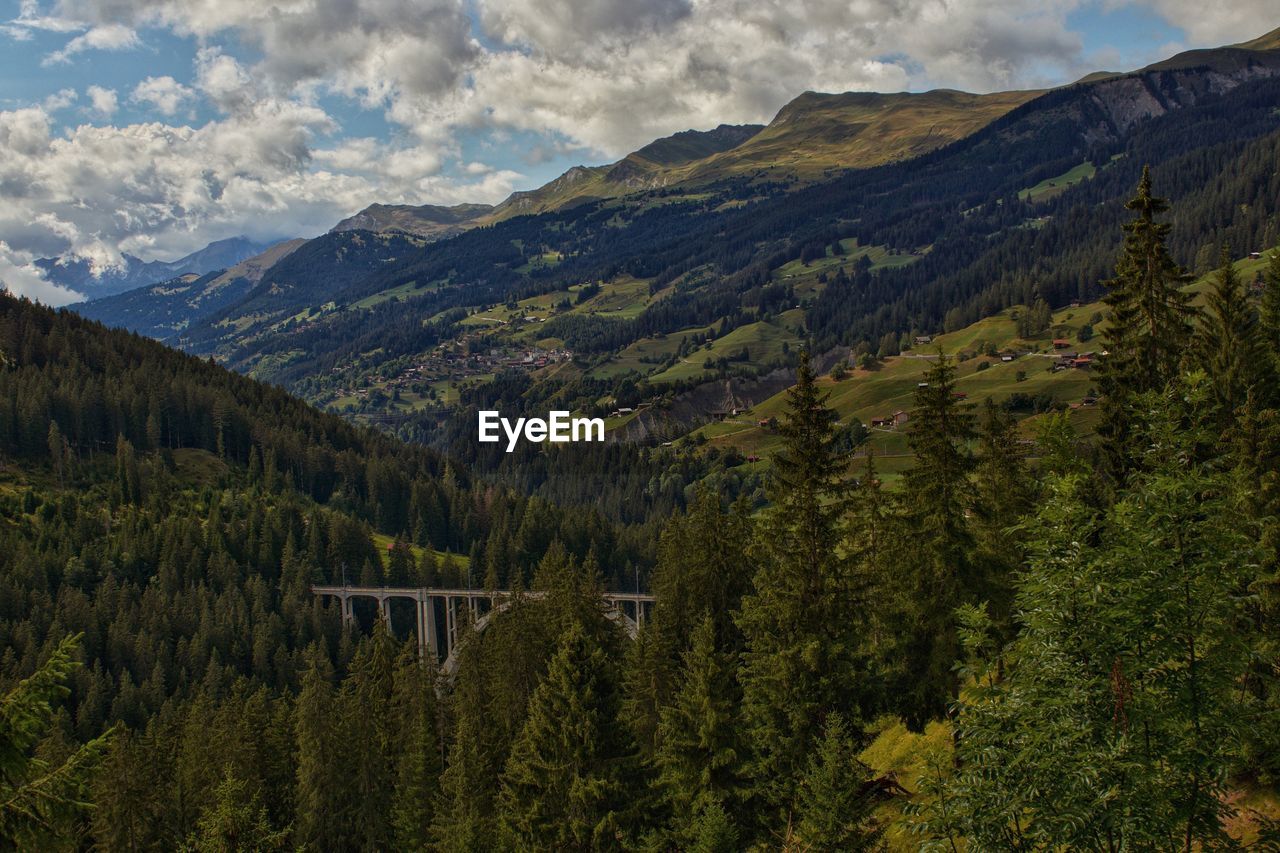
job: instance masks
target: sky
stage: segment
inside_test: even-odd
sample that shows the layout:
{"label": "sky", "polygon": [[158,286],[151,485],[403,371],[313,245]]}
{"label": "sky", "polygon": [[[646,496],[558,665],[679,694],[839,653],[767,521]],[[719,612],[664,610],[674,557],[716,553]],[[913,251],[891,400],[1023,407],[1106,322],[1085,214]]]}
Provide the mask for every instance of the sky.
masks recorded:
{"label": "sky", "polygon": [[801,91],[922,91],[940,86],[980,92],[1063,84],[1094,70],[1128,70],[1188,48],[1240,42],[1280,26],[1274,0],[1237,0],[1207,8],[1199,0],[437,0],[0,0],[0,283],[52,305],[78,297],[43,280],[30,262],[41,256],[77,257],[102,270],[120,266],[124,254],[170,261],[215,240],[242,234],[260,240],[318,234],[371,203],[447,204],[500,201],[514,190],[535,188],[575,164],[610,162],[662,135],[726,123],[764,123]]}

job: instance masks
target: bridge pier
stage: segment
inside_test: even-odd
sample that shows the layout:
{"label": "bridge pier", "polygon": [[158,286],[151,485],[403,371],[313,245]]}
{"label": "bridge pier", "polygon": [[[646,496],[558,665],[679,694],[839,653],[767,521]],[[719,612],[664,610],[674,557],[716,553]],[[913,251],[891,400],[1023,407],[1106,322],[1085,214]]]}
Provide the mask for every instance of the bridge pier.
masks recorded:
{"label": "bridge pier", "polygon": [[[344,625],[355,626],[354,599],[362,596],[375,600],[378,616],[390,631],[392,600],[400,598],[415,602],[415,627],[420,657],[441,666],[447,676],[457,667],[456,651],[461,641],[462,619],[458,609],[460,605],[468,608],[470,618],[468,624],[482,632],[489,622],[512,603],[515,594],[506,590],[488,591],[457,589],[329,586],[314,585],[311,592],[320,597],[330,596],[338,600]],[[602,597],[609,616],[620,624],[634,637],[646,620],[646,607],[654,602],[654,596],[635,593],[604,593]],[[440,648],[440,634],[436,609],[436,601],[441,601],[444,611],[443,649]],[[544,593],[534,591],[520,594],[533,598],[541,597]],[[481,615],[479,605],[486,600],[489,606],[485,614]]]}

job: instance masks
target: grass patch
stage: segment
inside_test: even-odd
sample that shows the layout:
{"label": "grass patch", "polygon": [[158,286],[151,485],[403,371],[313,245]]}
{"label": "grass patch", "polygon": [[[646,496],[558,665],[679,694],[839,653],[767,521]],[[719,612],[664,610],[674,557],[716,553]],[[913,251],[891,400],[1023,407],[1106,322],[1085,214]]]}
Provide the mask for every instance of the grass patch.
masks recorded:
{"label": "grass patch", "polygon": [[1090,162],[1086,161],[1074,167],[1063,174],[1047,179],[1032,187],[1018,191],[1018,199],[1023,200],[1029,200],[1034,202],[1047,200],[1063,192],[1068,188],[1085,180],[1092,179],[1096,173],[1096,167]]}

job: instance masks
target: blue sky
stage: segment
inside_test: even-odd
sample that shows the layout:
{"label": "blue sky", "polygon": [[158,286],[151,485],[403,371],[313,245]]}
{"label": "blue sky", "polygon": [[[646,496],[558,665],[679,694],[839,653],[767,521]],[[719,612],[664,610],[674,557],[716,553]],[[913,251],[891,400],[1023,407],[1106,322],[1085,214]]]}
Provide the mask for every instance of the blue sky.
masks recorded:
{"label": "blue sky", "polygon": [[29,261],[47,254],[76,254],[104,268],[121,263],[122,252],[168,259],[240,232],[258,238],[310,236],[373,201],[412,203],[497,202],[514,190],[538,186],[577,163],[608,162],[660,135],[722,123],[764,122],[800,91],[963,89],[981,91],[1062,84],[1097,69],[1126,70],[1185,49],[1249,39],[1280,24],[1264,17],[1274,0],[1240,0],[1210,13],[1193,0],[859,0],[591,0],[218,0],[0,0],[0,278],[16,289],[35,290]]}

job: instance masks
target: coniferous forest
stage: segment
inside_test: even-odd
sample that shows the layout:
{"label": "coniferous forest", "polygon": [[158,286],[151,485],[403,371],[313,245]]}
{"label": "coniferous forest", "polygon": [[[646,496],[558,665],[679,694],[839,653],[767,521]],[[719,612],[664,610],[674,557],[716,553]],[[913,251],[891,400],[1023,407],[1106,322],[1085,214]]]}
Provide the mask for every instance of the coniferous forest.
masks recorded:
{"label": "coniferous forest", "polygon": [[[1193,294],[1169,244],[1175,214],[1144,170],[1108,263],[1098,434],[1076,435],[1066,415],[1046,416],[1029,443],[1006,408],[966,403],[947,355],[926,359],[906,429],[913,465],[893,489],[881,482],[874,453],[854,460],[807,353],[801,353],[762,502],[698,470],[645,515],[563,505],[477,477],[441,455],[349,424],[204,360],[6,294],[0,305],[0,848],[24,850],[1088,850],[1211,850],[1280,844],[1280,829],[1260,805],[1280,784],[1280,252],[1273,251],[1259,287],[1237,275],[1229,248],[1205,292]],[[482,631],[464,625],[457,672],[445,677],[407,633],[359,610],[352,625],[309,587],[327,583],[529,590]],[[600,592],[641,585],[657,600],[634,640],[605,611]]]}

